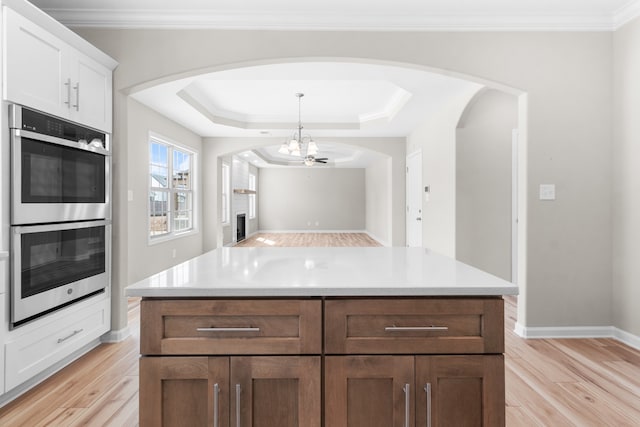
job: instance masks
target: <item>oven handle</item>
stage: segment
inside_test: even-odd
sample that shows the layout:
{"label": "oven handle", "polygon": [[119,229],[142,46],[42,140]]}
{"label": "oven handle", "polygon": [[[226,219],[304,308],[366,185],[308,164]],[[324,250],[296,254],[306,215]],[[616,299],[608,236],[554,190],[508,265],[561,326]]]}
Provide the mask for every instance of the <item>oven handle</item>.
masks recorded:
{"label": "oven handle", "polygon": [[73,229],[78,229],[111,225],[112,221],[110,220],[99,220],[95,221],[85,221],[65,223],[35,225],[15,226],[11,227],[15,235],[16,234],[33,233],[42,232],[57,231]]}
{"label": "oven handle", "polygon": [[12,129],[14,137],[23,137],[68,147],[82,150],[92,152],[106,156],[110,156],[111,154],[108,150],[90,144],[90,142],[84,143],[67,140],[22,129]]}

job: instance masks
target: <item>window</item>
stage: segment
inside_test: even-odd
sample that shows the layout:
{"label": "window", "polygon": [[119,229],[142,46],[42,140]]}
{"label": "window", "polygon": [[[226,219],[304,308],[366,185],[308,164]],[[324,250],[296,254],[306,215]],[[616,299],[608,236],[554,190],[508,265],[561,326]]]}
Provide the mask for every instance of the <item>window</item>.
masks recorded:
{"label": "window", "polygon": [[[254,218],[256,217],[256,195],[257,194],[253,193],[249,195],[249,218],[253,219]],[[249,190],[251,190],[255,191],[256,189],[256,175],[250,173],[249,176]]]}
{"label": "window", "polygon": [[224,224],[229,224],[230,220],[230,166],[226,163],[222,163],[222,171],[221,200],[222,198],[221,207],[221,222]]}
{"label": "window", "polygon": [[153,135],[150,139],[149,215],[149,238],[156,238],[162,236],[169,236],[186,232],[194,229],[194,182],[195,172],[194,167],[195,153]]}

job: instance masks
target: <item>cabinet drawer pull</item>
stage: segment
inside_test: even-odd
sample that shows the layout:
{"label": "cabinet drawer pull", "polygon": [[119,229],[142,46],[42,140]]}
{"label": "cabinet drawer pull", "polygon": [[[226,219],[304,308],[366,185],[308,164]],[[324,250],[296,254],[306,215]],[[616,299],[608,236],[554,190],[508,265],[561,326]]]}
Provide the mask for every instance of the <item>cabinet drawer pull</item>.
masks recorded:
{"label": "cabinet drawer pull", "polygon": [[59,338],[57,341],[57,343],[61,343],[65,341],[82,332],[84,330],[82,329],[78,329],[80,330],[75,330],[69,335],[63,338]]}
{"label": "cabinet drawer pull", "polygon": [[259,332],[261,328],[257,327],[210,327],[206,328],[205,326],[201,328],[197,328],[197,332]]}
{"label": "cabinet drawer pull", "polygon": [[445,331],[449,329],[447,326],[409,326],[403,327],[393,326],[385,327],[385,331],[391,331],[389,332],[398,331]]}
{"label": "cabinet drawer pull", "polygon": [[218,383],[214,384],[214,412],[213,417],[214,415],[213,426],[215,427],[219,427],[219,420],[218,422],[219,414],[219,394],[220,388]]}
{"label": "cabinet drawer pull", "polygon": [[431,385],[430,383],[426,383],[424,389],[426,393],[426,409],[427,427],[431,427],[432,423],[431,422],[432,415],[431,400]]}
{"label": "cabinet drawer pull", "polygon": [[403,388],[403,390],[405,394],[405,420],[404,427],[409,427],[410,425],[410,384],[407,383]]}
{"label": "cabinet drawer pull", "polygon": [[240,408],[241,396],[241,386],[240,384],[236,384],[236,425],[237,427],[241,427],[241,412]]}

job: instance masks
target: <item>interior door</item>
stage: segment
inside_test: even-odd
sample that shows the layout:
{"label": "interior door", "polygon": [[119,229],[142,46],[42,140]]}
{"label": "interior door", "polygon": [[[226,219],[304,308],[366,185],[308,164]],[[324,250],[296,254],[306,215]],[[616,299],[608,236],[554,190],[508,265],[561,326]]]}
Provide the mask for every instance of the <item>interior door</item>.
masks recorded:
{"label": "interior door", "polygon": [[422,247],[422,152],[418,151],[407,156],[406,163],[407,166],[406,173],[406,247]]}

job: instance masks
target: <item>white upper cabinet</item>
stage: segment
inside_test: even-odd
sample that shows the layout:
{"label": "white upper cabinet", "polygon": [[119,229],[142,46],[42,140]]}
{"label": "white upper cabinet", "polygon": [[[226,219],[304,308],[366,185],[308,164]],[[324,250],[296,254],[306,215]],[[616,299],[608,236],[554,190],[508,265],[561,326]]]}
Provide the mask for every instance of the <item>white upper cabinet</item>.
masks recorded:
{"label": "white upper cabinet", "polygon": [[4,6],[4,68],[3,99],[29,107],[101,130],[111,133],[112,121],[112,71],[11,9]]}
{"label": "white upper cabinet", "polygon": [[112,71],[85,55],[77,53],[72,61],[71,76],[72,83],[71,92],[71,118],[75,121],[110,133],[112,125]]}

